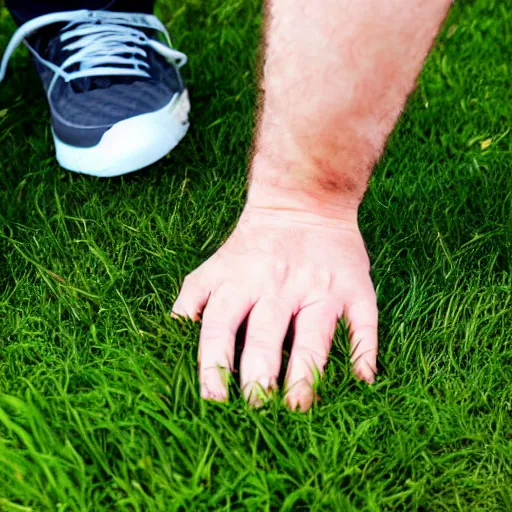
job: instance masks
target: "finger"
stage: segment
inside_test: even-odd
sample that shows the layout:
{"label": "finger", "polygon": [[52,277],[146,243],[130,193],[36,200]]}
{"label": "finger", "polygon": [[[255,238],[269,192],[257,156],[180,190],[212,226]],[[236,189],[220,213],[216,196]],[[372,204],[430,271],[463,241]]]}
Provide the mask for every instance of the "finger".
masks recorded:
{"label": "finger", "polygon": [[198,321],[203,310],[208,300],[210,293],[210,289],[201,280],[193,274],[189,274],[185,279],[177,299],[172,308],[172,317],[176,318],[180,317],[189,318],[194,321]]}
{"label": "finger", "polygon": [[225,402],[228,398],[228,385],[227,378],[233,367],[236,335],[241,324],[245,319],[251,308],[253,303],[250,299],[248,294],[244,295],[233,287],[224,286],[212,294],[204,311],[200,337],[199,356],[201,394],[202,398]]}
{"label": "finger", "polygon": [[338,319],[338,312],[331,304],[323,303],[317,303],[301,310],[296,316],[294,322],[294,340],[285,380],[286,402],[291,409],[305,411],[311,407],[315,396],[314,391],[314,381],[322,375],[330,350]]}
{"label": "finger", "polygon": [[241,385],[246,399],[252,406],[260,406],[268,393],[277,388],[277,380],[280,370],[282,355],[282,345],[288,329],[292,315],[292,310],[282,299],[275,297],[262,297],[251,310],[248,320],[246,339],[240,365],[240,371]]}
{"label": "finger", "polygon": [[346,320],[349,326],[349,331],[351,346],[351,356],[353,367],[353,371],[356,377],[369,383],[373,383],[375,379],[378,348],[378,311],[374,291],[368,298],[356,300],[346,308],[345,315]]}

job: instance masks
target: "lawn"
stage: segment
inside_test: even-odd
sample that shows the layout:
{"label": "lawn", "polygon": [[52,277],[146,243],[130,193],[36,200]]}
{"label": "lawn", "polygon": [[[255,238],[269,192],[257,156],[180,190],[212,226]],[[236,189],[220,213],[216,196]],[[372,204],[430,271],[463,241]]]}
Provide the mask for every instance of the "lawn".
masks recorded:
{"label": "lawn", "polygon": [[[171,320],[168,313],[184,276],[215,251],[232,229],[243,204],[248,149],[250,145],[256,96],[255,67],[261,18],[259,1],[251,0],[162,0],[157,7],[177,46],[191,57],[184,72],[193,101],[192,131],[171,157],[143,172],[122,179],[100,180],[64,172],[54,162],[46,103],[25,50],[15,54],[8,79],[0,88],[0,511],[163,511],[240,510],[263,511],[437,510],[512,511],[512,63],[512,12],[499,0],[457,1],[375,174],[359,215],[371,258],[381,313],[379,378],[371,388],[351,377],[346,332],[340,327],[320,390],[321,401],[308,414],[291,413],[276,399],[258,412],[247,407],[234,387],[231,403],[221,406],[199,400],[196,362],[199,326]],[[5,8],[0,8],[0,48],[4,48],[14,27]]]}

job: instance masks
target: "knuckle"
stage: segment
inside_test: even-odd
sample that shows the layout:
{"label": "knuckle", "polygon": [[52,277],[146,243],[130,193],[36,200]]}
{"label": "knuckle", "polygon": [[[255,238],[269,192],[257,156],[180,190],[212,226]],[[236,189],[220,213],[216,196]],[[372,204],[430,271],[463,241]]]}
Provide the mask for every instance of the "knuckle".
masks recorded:
{"label": "knuckle", "polygon": [[332,288],[334,279],[334,275],[331,271],[325,270],[320,270],[315,274],[314,279],[314,283],[316,287],[329,292]]}
{"label": "knuckle", "polygon": [[253,330],[247,334],[246,339],[247,349],[258,351],[265,351],[269,350],[274,347],[274,341],[275,335],[272,330],[271,325],[267,326],[260,326],[255,330]]}
{"label": "knuckle", "polygon": [[253,261],[251,265],[252,269],[252,275],[255,276],[267,275],[271,266],[271,264],[269,263],[267,258],[259,258],[254,261]]}
{"label": "knuckle", "polygon": [[351,354],[351,361],[358,361],[362,359],[368,359],[368,358],[376,360],[378,355],[378,347],[364,347],[360,344],[355,346]]}
{"label": "knuckle", "polygon": [[190,288],[196,285],[198,281],[198,280],[195,274],[191,273],[191,274],[186,275],[183,281],[183,288]]}
{"label": "knuckle", "polygon": [[377,303],[375,292],[373,290],[367,293],[364,297],[354,299],[352,303],[347,310],[350,312],[355,312],[360,313],[373,314],[378,312],[378,308]]}
{"label": "knuckle", "polygon": [[207,320],[209,319],[203,321],[203,327],[201,331],[200,336],[201,342],[218,342],[232,337],[235,333],[233,327],[227,323],[216,320]]}
{"label": "knuckle", "polygon": [[283,295],[271,294],[273,295],[265,295],[261,297],[256,307],[258,311],[258,316],[261,318],[266,318],[268,323],[272,324],[280,318],[282,318],[291,308],[291,304],[289,298]]}
{"label": "knuckle", "polygon": [[290,275],[290,265],[285,260],[281,259],[273,260],[269,258],[263,258],[254,262],[251,267],[251,280],[258,283],[259,287],[264,284],[269,285],[274,289],[282,289],[288,280]]}
{"label": "knuckle", "polygon": [[283,260],[279,260],[274,263],[272,270],[273,279],[277,286],[282,287],[287,280],[289,275],[290,269],[289,264]]}
{"label": "knuckle", "polygon": [[210,306],[210,311],[215,310],[215,314],[221,312],[225,314],[230,309],[239,302],[242,297],[240,289],[229,283],[226,283],[212,291],[209,302]]}
{"label": "knuckle", "polygon": [[367,338],[371,336],[376,332],[378,328],[377,324],[373,323],[365,323],[352,327],[352,325],[350,330],[352,335],[357,337],[363,339]]}
{"label": "knuckle", "polygon": [[311,347],[303,345],[298,346],[294,347],[294,357],[302,360],[308,362],[308,361],[314,363],[320,370],[324,367],[326,363],[328,355],[328,350],[324,347]]}

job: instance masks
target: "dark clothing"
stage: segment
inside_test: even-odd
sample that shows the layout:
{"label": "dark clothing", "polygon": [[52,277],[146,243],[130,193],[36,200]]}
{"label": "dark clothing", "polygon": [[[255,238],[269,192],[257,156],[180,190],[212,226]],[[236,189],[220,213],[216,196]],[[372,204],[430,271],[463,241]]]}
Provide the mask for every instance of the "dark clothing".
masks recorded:
{"label": "dark clothing", "polygon": [[154,0],[50,0],[46,1],[36,0],[7,0],[7,5],[17,23],[21,24],[33,18],[46,14],[69,10],[88,9],[92,10],[105,9],[113,11],[151,13],[153,12]]}

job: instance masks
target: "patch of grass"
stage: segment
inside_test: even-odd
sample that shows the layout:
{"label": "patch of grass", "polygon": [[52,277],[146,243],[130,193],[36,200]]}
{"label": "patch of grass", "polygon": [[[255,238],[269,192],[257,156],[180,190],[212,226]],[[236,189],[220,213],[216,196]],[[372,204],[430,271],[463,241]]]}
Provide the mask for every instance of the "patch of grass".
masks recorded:
{"label": "patch of grass", "polygon": [[[372,181],[359,218],[372,257],[381,313],[380,374],[374,387],[359,384],[350,376],[345,333],[339,331],[320,392],[323,401],[307,414],[290,413],[275,401],[259,413],[248,409],[236,394],[230,404],[219,406],[199,401],[196,374],[198,326],[170,321],[168,314],[182,278],[216,249],[232,228],[243,204],[246,165],[257,89],[254,74],[261,17],[259,3],[251,0],[164,0],[157,6],[178,47],[191,56],[185,72],[194,106],[191,133],[170,157],[147,171],[124,179],[98,180],[66,173],[54,163],[46,106],[31,64],[22,51],[14,59],[9,79],[0,91],[0,511],[17,511],[328,510],[512,510],[512,285],[511,74],[512,14],[499,0],[457,1]],[[14,27],[4,8],[0,17],[0,47],[4,47]]]}

